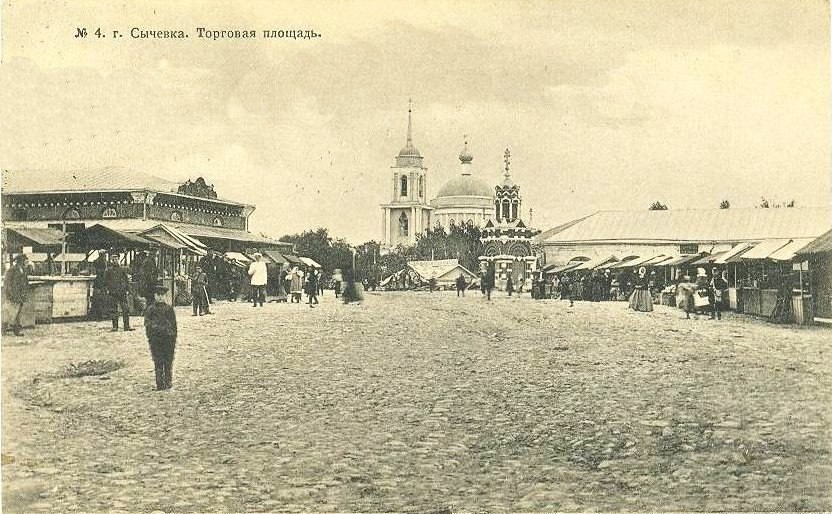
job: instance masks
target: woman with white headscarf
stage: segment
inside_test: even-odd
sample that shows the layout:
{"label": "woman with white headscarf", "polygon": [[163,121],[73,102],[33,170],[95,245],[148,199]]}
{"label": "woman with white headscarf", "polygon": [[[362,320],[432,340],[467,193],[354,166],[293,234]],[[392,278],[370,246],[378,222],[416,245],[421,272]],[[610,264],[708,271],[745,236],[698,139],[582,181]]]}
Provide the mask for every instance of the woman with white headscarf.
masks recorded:
{"label": "woman with white headscarf", "polygon": [[630,299],[629,307],[635,311],[648,312],[653,311],[653,306],[652,297],[649,288],[649,279],[646,268],[642,266],[638,269],[638,274],[635,280],[635,287]]}

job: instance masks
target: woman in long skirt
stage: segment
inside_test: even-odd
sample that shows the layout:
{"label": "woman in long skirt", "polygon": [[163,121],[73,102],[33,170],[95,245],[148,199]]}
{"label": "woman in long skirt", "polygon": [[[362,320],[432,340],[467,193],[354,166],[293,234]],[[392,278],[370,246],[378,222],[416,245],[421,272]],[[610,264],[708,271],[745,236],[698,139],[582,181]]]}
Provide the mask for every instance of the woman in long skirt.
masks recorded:
{"label": "woman in long skirt", "polygon": [[635,288],[630,298],[629,307],[635,311],[646,312],[653,311],[653,306],[652,297],[649,288],[649,278],[647,275],[645,266],[639,269],[638,275],[635,281]]}

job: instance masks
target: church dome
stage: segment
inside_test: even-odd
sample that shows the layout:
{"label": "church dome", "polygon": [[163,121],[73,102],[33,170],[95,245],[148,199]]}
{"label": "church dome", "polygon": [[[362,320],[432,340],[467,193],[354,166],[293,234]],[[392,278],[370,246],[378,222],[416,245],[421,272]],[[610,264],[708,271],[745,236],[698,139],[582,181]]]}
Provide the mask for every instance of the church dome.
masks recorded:
{"label": "church dome", "polygon": [[408,140],[406,144],[400,151],[398,154],[398,157],[411,157],[422,158],[417,148],[413,145],[411,141]]}
{"label": "church dome", "polygon": [[437,198],[450,197],[471,196],[486,197],[493,198],[494,194],[491,187],[484,182],[470,175],[462,175],[452,179],[443,185],[437,194]]}

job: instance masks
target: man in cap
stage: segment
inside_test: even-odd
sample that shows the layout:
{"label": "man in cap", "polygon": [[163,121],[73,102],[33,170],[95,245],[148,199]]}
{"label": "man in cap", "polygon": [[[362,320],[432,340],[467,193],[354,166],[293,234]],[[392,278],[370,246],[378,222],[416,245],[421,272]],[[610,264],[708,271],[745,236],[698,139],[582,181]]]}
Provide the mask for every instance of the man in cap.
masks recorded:
{"label": "man in cap", "polygon": [[129,278],[126,269],[120,266],[117,254],[113,253],[110,258],[110,265],[104,273],[104,284],[111,301],[110,307],[111,311],[112,327],[111,331],[115,332],[118,331],[118,312],[120,307],[123,319],[124,331],[130,331],[135,330],[130,327],[128,300],[128,294]]}
{"label": "man in cap", "polygon": [[152,304],[155,296],[154,291],[157,284],[159,272],[156,260],[156,251],[152,249],[144,252],[144,258],[138,270],[138,281],[139,291],[141,295],[145,300],[145,305],[148,306]]}
{"label": "man in cap", "polygon": [[208,306],[206,285],[207,287],[207,276],[200,266],[196,266],[195,271],[191,280],[191,290],[193,301],[193,316],[202,315],[207,314]]}
{"label": "man in cap", "polygon": [[172,387],[172,367],[177,336],[177,323],[174,309],[164,301],[167,288],[160,284],[154,287],[154,302],[145,309],[145,328],[155,369],[155,375],[157,390],[164,390]]}
{"label": "man in cap", "polygon": [[265,289],[268,278],[268,273],[266,263],[262,261],[262,256],[259,252],[254,254],[255,261],[251,263],[248,270],[248,274],[250,277],[250,283],[252,287],[252,293],[253,305],[256,309],[258,302],[261,308],[265,301]]}
{"label": "man in cap", "polygon": [[12,265],[6,273],[4,278],[3,287],[5,297],[15,309],[15,316],[12,325],[13,332],[15,336],[22,336],[22,329],[20,320],[22,308],[28,297],[29,293],[28,270],[28,260],[25,254],[19,254],[14,260]]}

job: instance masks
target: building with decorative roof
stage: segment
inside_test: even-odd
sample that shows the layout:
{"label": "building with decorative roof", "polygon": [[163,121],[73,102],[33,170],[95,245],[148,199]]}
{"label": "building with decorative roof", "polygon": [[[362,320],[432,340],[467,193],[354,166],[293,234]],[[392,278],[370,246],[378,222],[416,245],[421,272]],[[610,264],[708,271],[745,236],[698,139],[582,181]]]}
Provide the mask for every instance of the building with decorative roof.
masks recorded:
{"label": "building with decorative roof", "polygon": [[430,203],[433,208],[432,219],[434,227],[448,229],[456,225],[465,225],[481,227],[494,218],[494,192],[493,188],[480,179],[473,175],[472,166],[473,156],[468,147],[466,140],[463,149],[459,154],[460,168],[460,175],[451,179],[442,186],[436,196]]}
{"label": "building with decorative roof", "polygon": [[483,254],[480,259],[482,269],[493,266],[495,274],[495,288],[504,289],[510,276],[515,289],[526,282],[537,268],[537,249],[534,244],[535,238],[541,231],[526,226],[521,217],[522,200],[519,186],[513,182],[510,172],[510,152],[507,148],[504,155],[505,168],[503,181],[495,188],[496,194],[494,206],[496,214],[495,220],[488,221],[482,231]]}
{"label": "building with decorative roof", "polygon": [[156,226],[161,222],[189,236],[195,237],[211,248],[219,251],[240,250],[263,247],[288,248],[289,245],[249,232],[249,218],[255,208],[251,205],[219,198],[213,188],[202,179],[179,184],[135,170],[121,167],[108,167],[99,169],[71,170],[3,170],[2,221],[6,228],[49,228],[76,231],[98,224],[123,232],[138,233]]}

